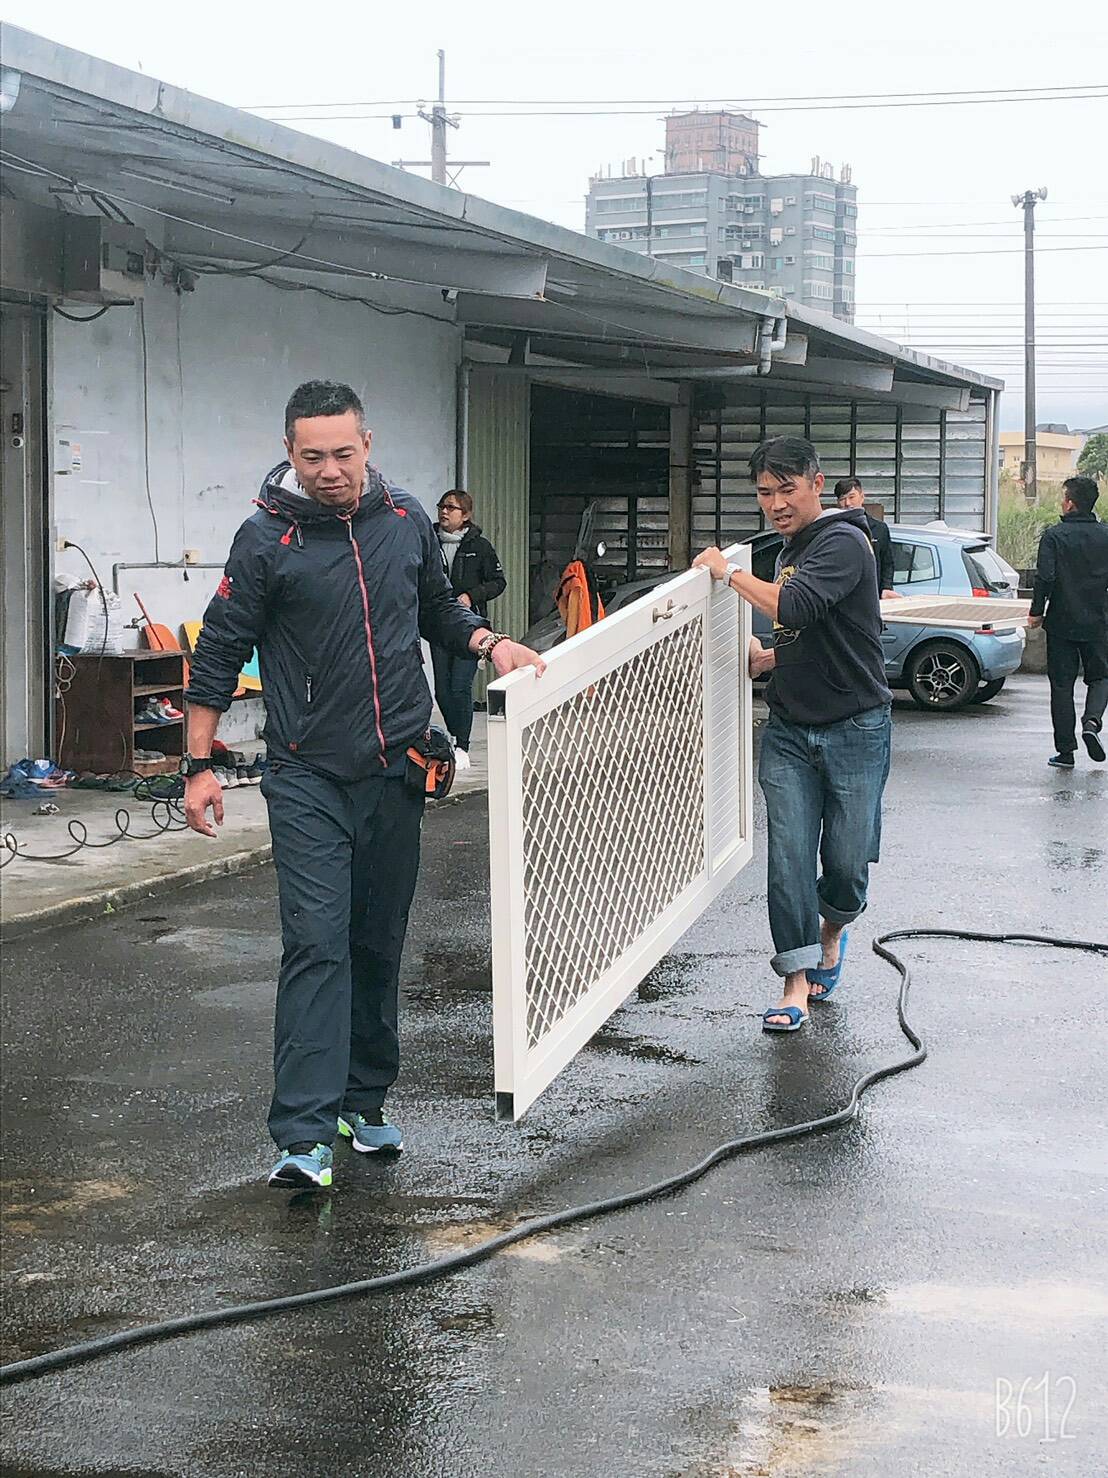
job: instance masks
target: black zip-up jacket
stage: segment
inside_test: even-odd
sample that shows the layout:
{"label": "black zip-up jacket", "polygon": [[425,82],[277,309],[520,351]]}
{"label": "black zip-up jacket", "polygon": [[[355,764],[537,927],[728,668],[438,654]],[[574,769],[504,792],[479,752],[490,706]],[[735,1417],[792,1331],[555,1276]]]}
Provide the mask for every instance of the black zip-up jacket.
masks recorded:
{"label": "black zip-up jacket", "polygon": [[1043,624],[1046,631],[1066,639],[1078,641],[1096,640],[1108,635],[1108,526],[1100,521],[1095,514],[1075,512],[1064,513],[1060,522],[1046,528],[1040,540],[1030,614],[1044,617]]}
{"label": "black zip-up jacket", "polygon": [[[472,602],[472,608],[482,615],[486,614],[489,603],[504,592],[507,582],[499,559],[490,541],[484,537],[479,526],[470,523],[456,550],[449,571],[449,578],[455,596],[467,594]],[[436,538],[440,527],[435,524]]]}
{"label": "black zip-up jacket", "polygon": [[432,522],[416,499],[386,483],[372,467],[355,511],[343,515],[281,486],[288,462],[268,473],[258,499],[259,510],[238,529],[220,586],[209,604],[192,663],[186,701],[224,711],[229,707],[241,668],[257,646],[267,718],[264,735],[270,756],[306,765],[344,783],[401,768],[406,747],[427,728],[432,702],[422,667],[420,637],[463,655],[475,630],[487,628],[487,621],[456,602],[446,578]]}
{"label": "black zip-up jacket", "polygon": [[891,702],[891,693],[885,683],[880,610],[874,557],[864,511],[855,509],[823,514],[783,546],[777,562],[776,582],[782,587],[774,631],[775,664],[766,694],[771,711],[788,721],[803,726],[828,725]]}
{"label": "black zip-up jacket", "polygon": [[894,562],[890,531],[883,521],[866,514],[869,538],[874,550],[877,565],[878,587],[879,595],[885,591],[893,589]]}

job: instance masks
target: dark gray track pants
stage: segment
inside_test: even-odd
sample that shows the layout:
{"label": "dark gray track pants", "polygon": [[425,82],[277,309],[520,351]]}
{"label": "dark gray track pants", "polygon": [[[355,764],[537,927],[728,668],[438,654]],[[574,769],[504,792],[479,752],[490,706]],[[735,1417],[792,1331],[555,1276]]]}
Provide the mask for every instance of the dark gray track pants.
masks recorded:
{"label": "dark gray track pants", "polygon": [[283,951],[276,1006],[273,1097],[268,1129],[279,1149],[300,1141],[334,1143],[339,1109],[368,1113],[380,1108],[399,1071],[397,1008],[399,966],[418,869],[423,800],[399,777],[379,777],[343,785],[305,768],[278,761],[267,770],[261,785],[268,806],[279,892]]}

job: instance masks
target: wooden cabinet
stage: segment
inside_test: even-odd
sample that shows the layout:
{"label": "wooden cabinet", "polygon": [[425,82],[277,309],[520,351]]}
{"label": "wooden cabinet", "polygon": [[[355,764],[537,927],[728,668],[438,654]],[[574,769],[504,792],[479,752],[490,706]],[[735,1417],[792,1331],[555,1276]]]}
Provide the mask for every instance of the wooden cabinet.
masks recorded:
{"label": "wooden cabinet", "polygon": [[[57,762],[66,769],[104,773],[131,771],[146,775],[175,772],[184,749],[184,719],[154,724],[137,716],[152,698],[167,698],[174,709],[183,710],[185,655],[179,652],[137,650],[117,656],[82,655],[71,659],[77,671],[70,682],[60,679],[61,692],[55,704],[55,730],[58,746]],[[157,761],[136,761],[135,749],[160,752],[165,758]]]}

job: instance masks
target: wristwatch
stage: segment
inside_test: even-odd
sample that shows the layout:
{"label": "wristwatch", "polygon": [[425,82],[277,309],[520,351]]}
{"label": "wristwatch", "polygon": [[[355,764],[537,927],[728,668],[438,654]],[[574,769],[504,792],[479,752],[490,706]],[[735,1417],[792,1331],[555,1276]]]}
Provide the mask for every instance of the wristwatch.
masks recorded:
{"label": "wristwatch", "polygon": [[724,581],[729,587],[734,574],[739,572],[741,567],[736,564],[730,562],[726,564]]}
{"label": "wristwatch", "polygon": [[205,771],[213,769],[214,761],[212,756],[202,757],[194,757],[186,752],[181,758],[178,769],[179,776],[186,778],[190,778]]}

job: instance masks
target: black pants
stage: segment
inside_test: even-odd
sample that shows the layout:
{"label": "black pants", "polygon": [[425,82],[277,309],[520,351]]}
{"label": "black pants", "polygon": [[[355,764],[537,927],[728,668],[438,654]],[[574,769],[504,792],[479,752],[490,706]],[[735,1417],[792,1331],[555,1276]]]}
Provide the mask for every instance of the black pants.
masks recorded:
{"label": "black pants", "polygon": [[477,659],[471,656],[462,657],[432,643],[431,652],[435,684],[435,697],[449,731],[457,741],[458,747],[468,751],[473,721],[473,707],[472,688],[477,669]]}
{"label": "black pants", "polygon": [[400,778],[382,777],[341,785],[300,766],[279,762],[268,769],[261,784],[268,808],[279,891],[283,952],[276,1006],[273,1097],[268,1127],[279,1149],[300,1141],[334,1143],[339,1109],[368,1113],[380,1108],[399,1071],[397,998],[400,960],[418,871],[423,799]]}
{"label": "black pants", "polygon": [[1047,668],[1051,692],[1051,713],[1055,747],[1058,753],[1073,753],[1077,748],[1074,689],[1078,676],[1082,672],[1087,690],[1082,723],[1091,720],[1102,723],[1108,700],[1108,633],[1089,641],[1072,640],[1049,631],[1046,635],[1047,647]]}

